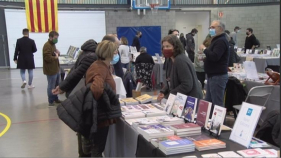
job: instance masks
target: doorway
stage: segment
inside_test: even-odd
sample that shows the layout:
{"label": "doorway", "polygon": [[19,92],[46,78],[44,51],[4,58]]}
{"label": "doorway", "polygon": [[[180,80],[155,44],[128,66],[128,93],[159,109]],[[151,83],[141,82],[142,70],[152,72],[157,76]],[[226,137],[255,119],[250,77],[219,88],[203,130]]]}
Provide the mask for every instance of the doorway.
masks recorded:
{"label": "doorway", "polygon": [[210,11],[197,11],[193,12],[181,11],[180,12],[176,12],[176,29],[178,29],[180,33],[183,33],[186,37],[186,34],[190,33],[193,28],[196,28],[198,31],[197,35],[194,36],[195,46],[195,51],[196,53],[199,47],[203,42],[208,34],[208,29],[210,25]]}

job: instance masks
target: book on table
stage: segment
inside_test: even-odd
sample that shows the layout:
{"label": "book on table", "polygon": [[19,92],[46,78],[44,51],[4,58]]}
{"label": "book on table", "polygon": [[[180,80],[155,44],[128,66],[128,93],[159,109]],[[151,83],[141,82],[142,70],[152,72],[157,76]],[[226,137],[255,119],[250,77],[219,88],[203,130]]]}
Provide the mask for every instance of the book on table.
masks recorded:
{"label": "book on table", "polygon": [[201,155],[202,157],[203,158],[221,158],[221,156],[215,153],[210,153],[212,154],[205,154]]}
{"label": "book on table", "polygon": [[230,137],[229,139],[248,148],[250,146],[252,138],[262,111],[262,106],[260,106],[244,102],[243,102],[240,110],[237,117],[233,128],[231,132]]}
{"label": "book on table", "polygon": [[196,141],[205,140],[212,139],[212,138],[204,134],[200,134],[202,135],[192,136],[185,137],[188,139],[192,141]]}
{"label": "book on table", "polygon": [[265,151],[259,148],[255,148],[257,149],[249,149],[237,151],[238,153],[244,157],[253,157],[253,158],[255,157],[266,156],[268,153]]}
{"label": "book on table", "polygon": [[144,118],[145,116],[146,115],[142,112],[122,112],[122,116],[126,121],[126,119],[139,118]]}
{"label": "book on table", "polygon": [[139,101],[140,104],[143,104],[148,103],[152,101],[152,96],[148,95],[149,94],[145,94],[143,95],[142,95],[138,97],[135,98],[135,100]]}
{"label": "book on table", "polygon": [[174,135],[172,136],[158,138],[154,138],[150,140],[153,145],[158,148],[159,146],[159,142],[167,140],[178,140],[183,139],[178,136]]}
{"label": "book on table", "polygon": [[242,158],[242,156],[233,151],[223,151],[225,152],[221,152],[217,153],[222,157],[225,158],[231,158],[229,157],[234,158]]}
{"label": "book on table", "polygon": [[164,111],[165,105],[160,103],[152,103],[152,105],[156,107],[156,108],[165,112],[166,114],[166,111]]}
{"label": "book on table", "polygon": [[207,150],[217,149],[226,148],[226,143],[217,139],[208,139],[204,140],[194,141],[195,146],[198,151],[202,151]]}
{"label": "book on table", "polygon": [[136,100],[132,98],[123,98],[125,99],[121,99],[121,101],[125,102],[125,105],[135,105],[139,104],[139,101]]}
{"label": "book on table", "polygon": [[155,119],[157,118],[151,117],[145,117],[143,118],[142,116],[142,118],[126,119],[125,121],[130,125],[146,125],[159,124],[159,122]]}
{"label": "book on table", "polygon": [[142,107],[146,107],[148,108],[143,108],[142,112],[147,116],[145,117],[158,116],[162,116],[166,115],[166,112],[162,110],[157,109],[156,107],[150,104],[145,104],[147,105],[138,105]]}
{"label": "book on table", "polygon": [[183,94],[179,93],[177,93],[174,105],[172,111],[173,114],[179,117],[181,117],[183,113],[183,109],[184,110],[187,98],[187,96]]}
{"label": "book on table", "polygon": [[173,125],[169,126],[175,131],[176,135],[181,136],[188,136],[197,135],[201,135],[201,127],[199,125],[192,123],[186,123],[182,124]]}
{"label": "book on table", "polygon": [[186,120],[190,122],[194,122],[194,118],[196,113],[197,103],[198,99],[190,96],[188,96],[187,99],[183,115]]}
{"label": "book on table", "polygon": [[176,99],[176,95],[175,95],[171,93],[170,93],[167,102],[166,100],[166,104],[164,110],[164,112],[165,110],[167,114],[170,114],[175,100]]}
{"label": "book on table", "polygon": [[215,134],[220,135],[222,128],[225,118],[226,112],[226,108],[216,105],[215,105],[212,116],[210,124],[208,127],[208,128],[211,132]]}
{"label": "book on table", "polygon": [[142,134],[145,139],[149,141],[150,139],[154,138],[158,138],[163,137],[172,136],[174,135],[174,131],[168,127],[165,126],[160,124],[156,124],[158,125],[143,125],[138,127],[137,130],[140,134]]}
{"label": "book on table", "polygon": [[158,122],[159,120],[160,124],[167,126],[171,125],[180,124],[184,123],[184,120],[180,118],[168,116],[158,116],[157,119]]}
{"label": "book on table", "polygon": [[196,120],[196,124],[198,124],[198,125],[207,129],[207,128],[209,117],[210,112],[212,105],[213,104],[209,102],[204,100],[200,100],[198,106],[197,116]]}
{"label": "book on table", "polygon": [[167,140],[159,142],[159,148],[164,154],[168,155],[184,153],[193,152],[195,151],[195,147],[193,142],[187,139],[181,139],[177,140]]}
{"label": "book on table", "polygon": [[137,105],[128,105],[126,106],[121,106],[121,111],[123,112],[127,112],[131,113],[136,112],[142,112],[142,108],[141,108]]}
{"label": "book on table", "polygon": [[253,137],[250,143],[250,148],[259,148],[266,147],[270,147],[270,145],[266,142],[257,138]]}

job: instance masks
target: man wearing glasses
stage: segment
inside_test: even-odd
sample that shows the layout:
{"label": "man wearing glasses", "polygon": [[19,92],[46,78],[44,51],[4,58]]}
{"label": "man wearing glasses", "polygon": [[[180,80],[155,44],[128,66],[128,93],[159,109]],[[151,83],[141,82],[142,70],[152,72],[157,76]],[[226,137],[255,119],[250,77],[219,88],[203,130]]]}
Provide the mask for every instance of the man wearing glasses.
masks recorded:
{"label": "man wearing glasses", "polygon": [[220,21],[216,20],[214,21],[213,21],[209,29],[209,33],[212,37],[213,38],[209,47],[207,48],[202,44],[199,48],[203,51],[206,56],[205,60],[204,61],[204,68],[207,75],[207,90],[205,100],[211,102],[216,105],[223,106],[224,91],[228,80],[228,70],[229,48],[229,44],[228,39],[229,37],[224,33],[225,29],[225,24]]}

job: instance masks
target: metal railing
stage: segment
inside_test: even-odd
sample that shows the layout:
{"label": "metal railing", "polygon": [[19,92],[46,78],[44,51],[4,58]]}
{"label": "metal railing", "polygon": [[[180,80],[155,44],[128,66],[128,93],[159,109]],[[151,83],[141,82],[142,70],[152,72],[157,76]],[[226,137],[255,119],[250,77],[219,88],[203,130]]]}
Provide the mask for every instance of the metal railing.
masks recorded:
{"label": "metal railing", "polygon": [[[280,0],[171,0],[171,4],[174,5],[203,5],[222,4],[250,4],[267,3],[280,2]],[[130,0],[58,0],[58,3],[61,4],[130,4]],[[1,3],[1,1],[6,2],[23,2],[26,0],[0,0]]]}

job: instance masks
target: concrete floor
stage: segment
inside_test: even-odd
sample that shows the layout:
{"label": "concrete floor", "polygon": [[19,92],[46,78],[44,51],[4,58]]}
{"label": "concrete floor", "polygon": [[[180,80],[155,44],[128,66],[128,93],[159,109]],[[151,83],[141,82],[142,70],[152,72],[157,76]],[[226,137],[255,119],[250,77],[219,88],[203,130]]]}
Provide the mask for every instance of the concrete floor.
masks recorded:
{"label": "concrete floor", "polygon": [[[12,124],[10,128],[0,139],[0,157],[77,157],[77,141],[76,134],[71,129],[58,119],[57,113],[55,107],[51,108],[48,107],[47,94],[47,79],[43,74],[42,69],[34,69],[34,80],[33,84],[37,87],[33,89],[28,89],[26,88],[22,90],[20,87],[22,83],[19,72],[19,70],[4,70],[0,70],[0,112],[8,116],[11,120]],[[6,120],[0,115],[0,131],[1,133],[6,126]],[[64,98],[64,96],[60,96],[60,100]]]}
{"label": "concrete floor", "polygon": [[[75,133],[71,129],[58,119],[57,113],[55,107],[49,108],[47,98],[47,81],[46,77],[43,73],[42,69],[39,68],[34,70],[34,76],[33,83],[36,87],[33,89],[21,89],[20,87],[22,83],[20,76],[19,70],[13,69],[15,70],[0,69],[0,112],[6,115],[10,118],[12,123],[10,128],[0,139],[0,157],[78,157],[77,144],[77,138]],[[7,124],[5,119],[0,115],[0,132],[3,131]],[[234,121],[231,117],[227,117],[227,124],[232,127]],[[158,94],[156,92],[142,92],[152,95]],[[62,95],[58,97],[62,100],[66,98]]]}

